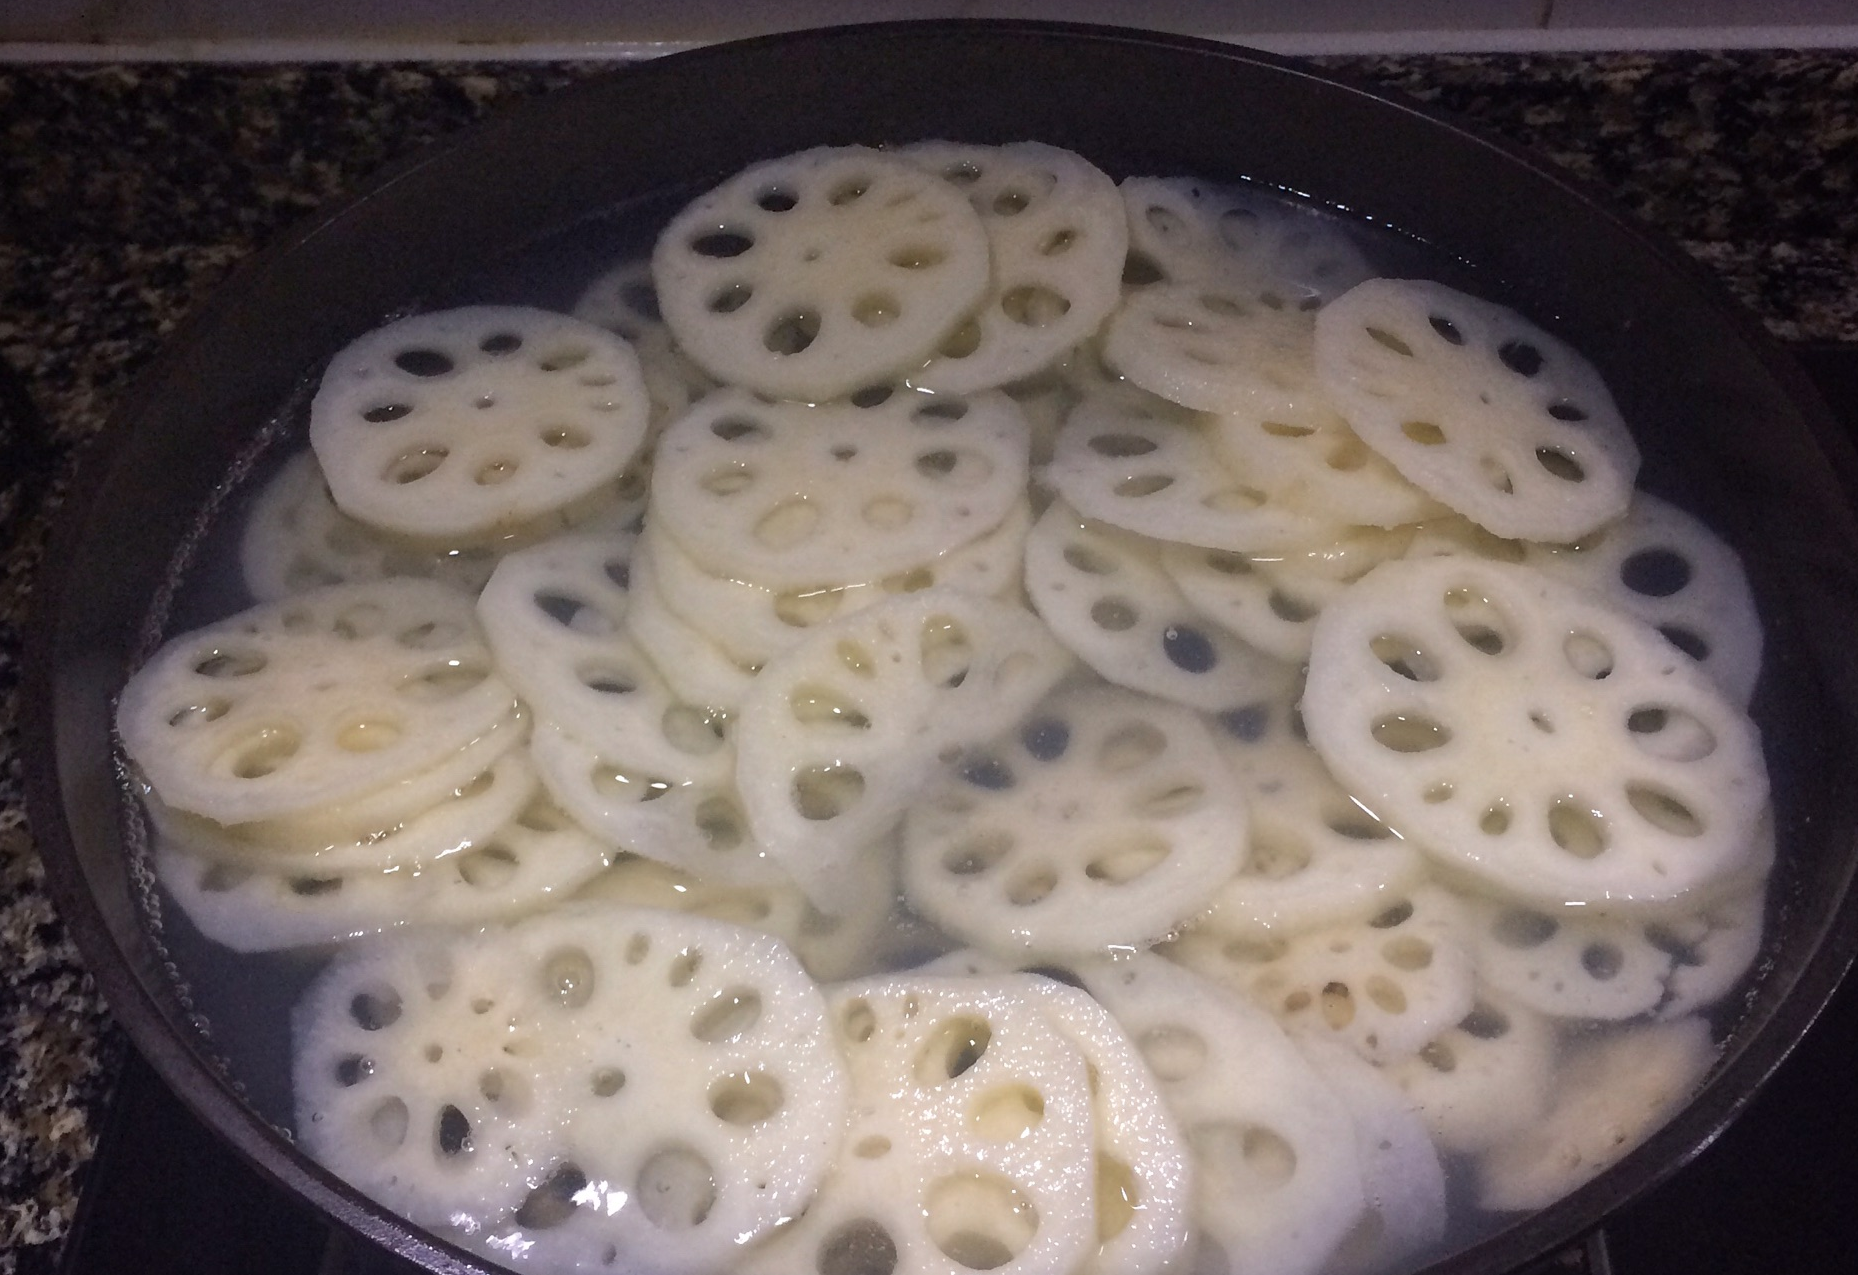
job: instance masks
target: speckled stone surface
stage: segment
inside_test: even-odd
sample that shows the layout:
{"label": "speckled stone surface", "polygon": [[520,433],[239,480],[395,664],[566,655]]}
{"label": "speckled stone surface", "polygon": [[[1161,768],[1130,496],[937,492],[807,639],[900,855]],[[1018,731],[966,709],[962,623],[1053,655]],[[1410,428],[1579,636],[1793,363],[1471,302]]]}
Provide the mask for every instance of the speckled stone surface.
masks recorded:
{"label": "speckled stone surface", "polygon": [[[353,189],[381,164],[504,106],[591,73],[588,67],[479,65],[400,67],[55,67],[0,70],[0,356],[19,372],[53,430],[50,508],[77,453],[180,317],[246,255],[316,206]],[[1684,246],[1784,339],[1858,340],[1858,56],[1741,53],[1732,55],[1491,56],[1329,60],[1324,65],[1461,114],[1587,180]],[[123,1049],[47,898],[22,803],[16,728],[20,629],[44,531],[44,511],[0,530],[0,984],[0,1275],[51,1268]],[[9,475],[0,475],[0,511],[6,511]]]}

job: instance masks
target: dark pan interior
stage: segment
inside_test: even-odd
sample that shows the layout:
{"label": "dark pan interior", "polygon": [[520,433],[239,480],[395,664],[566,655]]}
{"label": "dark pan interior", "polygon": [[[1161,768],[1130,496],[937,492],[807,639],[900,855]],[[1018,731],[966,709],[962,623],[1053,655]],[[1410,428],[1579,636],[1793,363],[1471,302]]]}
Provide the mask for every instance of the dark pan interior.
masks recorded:
{"label": "dark pan interior", "polygon": [[1705,1093],[1635,1155],[1572,1198],[1445,1263],[1443,1271],[1501,1271],[1576,1234],[1705,1146],[1812,1020],[1858,945],[1849,893],[1857,819],[1844,795],[1858,791],[1858,535],[1849,504],[1858,463],[1800,373],[1694,268],[1554,174],[1421,111],[1231,47],[1128,32],[1024,23],[926,23],[806,33],[693,52],[625,70],[521,109],[388,175],[367,194],[303,227],[244,271],[178,336],[110,426],[61,527],[40,596],[27,713],[33,822],[59,901],[118,1017],[183,1098],[269,1175],[361,1233],[439,1271],[483,1269],[410,1229],[296,1156],[214,1062],[216,1052],[139,912],[110,737],[112,702],[152,625],[165,621],[174,566],[259,433],[334,350],[396,310],[448,292],[463,263],[479,262],[627,200],[699,189],[752,160],[826,143],[893,143],[935,137],[994,143],[1034,138],[1080,151],[1111,173],[1256,179],[1396,228],[1463,262],[1509,301],[1590,355],[1606,377],[1646,453],[1642,484],[1694,510],[1742,551],[1764,610],[1770,653],[1756,709],[1769,748],[1782,846],[1761,973],[1735,1009],[1729,1047]]}

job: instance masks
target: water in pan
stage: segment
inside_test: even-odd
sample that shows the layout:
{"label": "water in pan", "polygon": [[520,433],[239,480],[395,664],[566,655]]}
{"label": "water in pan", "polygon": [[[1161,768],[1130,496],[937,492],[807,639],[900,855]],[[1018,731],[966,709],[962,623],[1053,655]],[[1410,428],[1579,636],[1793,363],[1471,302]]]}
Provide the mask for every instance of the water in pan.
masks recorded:
{"label": "water in pan", "polygon": [[[199,1007],[214,1025],[215,1037],[259,1107],[283,1123],[292,1110],[286,1084],[288,1047],[285,1009],[321,963],[318,955],[256,955],[229,962],[222,951],[198,938],[170,904],[166,935]],[[462,277],[455,293],[432,303],[521,302],[567,309],[585,281],[641,248],[656,220],[638,216],[624,222],[596,219],[468,277]],[[1503,1012],[1486,999],[1468,1012],[1453,1014],[1458,1034],[1387,1051],[1406,1055],[1416,1087],[1456,1070],[1468,1071],[1479,1042],[1518,1035],[1501,1024],[1529,1011]],[[175,628],[235,609],[227,590],[238,520],[224,519],[206,540],[175,611]],[[1700,939],[1667,925],[1630,954],[1606,936],[1584,938],[1571,948],[1574,965],[1587,971],[1593,985],[1621,986],[1620,969],[1630,956],[1664,952],[1666,981],[1674,966],[1699,960]],[[1468,1150],[1448,1159],[1447,1183],[1453,1212],[1463,1226],[1442,1246],[1454,1247],[1503,1216],[1479,1211],[1478,1156],[1490,1132],[1459,1129],[1442,1135]],[[1257,981],[1254,969],[1284,955],[1238,927],[1201,931],[1174,950],[1201,969],[1241,967],[1240,980]],[[1308,1027],[1341,1031],[1355,1010],[1343,1008],[1350,976],[1319,978],[1294,1009],[1300,986],[1275,984],[1278,1006]],[[1463,272],[1397,236],[1359,233],[1378,274],[1465,280]],[[1273,706],[1234,703],[1215,723],[1239,755],[1273,729],[1281,732],[1291,726],[1288,695]],[[1508,952],[1535,952],[1550,939],[1538,908],[1493,906],[1488,927]],[[994,791],[1003,757],[968,758],[961,782],[982,792]],[[1170,660],[1177,669],[1195,667],[1202,634],[1175,626]],[[1679,1073],[1696,1066],[1695,1038],[1672,1038],[1667,1051]],[[1371,820],[1343,820],[1339,835],[1369,842],[1381,839]],[[1375,912],[1382,931],[1408,924],[1415,908],[1405,914]],[[963,1248],[971,1266],[992,1266],[987,1254]],[[1654,1004],[1669,1004],[1668,982],[1659,982]],[[1295,600],[1276,607],[1281,620],[1296,616]],[[1586,1055],[1589,1069],[1602,1069],[1603,1055],[1596,1051]],[[1540,982],[1539,969],[1525,968],[1513,977]],[[280,461],[292,448],[288,439],[269,454]],[[1542,1072],[1529,1082],[1546,1094],[1550,1083]],[[907,960],[924,955],[922,946],[911,944]],[[1575,1015],[1585,1023],[1599,1012],[1585,1009]],[[928,951],[951,944],[931,936]],[[1392,1068],[1403,1064],[1392,1056],[1376,1059]],[[1418,1257],[1434,1250],[1429,1243],[1417,1246]]]}

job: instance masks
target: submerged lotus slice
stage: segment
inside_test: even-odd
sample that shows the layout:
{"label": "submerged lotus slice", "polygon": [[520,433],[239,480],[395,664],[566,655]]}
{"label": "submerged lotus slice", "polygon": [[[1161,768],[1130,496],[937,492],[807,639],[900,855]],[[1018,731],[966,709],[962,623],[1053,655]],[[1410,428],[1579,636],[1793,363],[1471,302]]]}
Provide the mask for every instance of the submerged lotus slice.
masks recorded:
{"label": "submerged lotus slice", "polygon": [[198,929],[212,940],[242,953],[326,944],[393,930],[440,925],[470,925],[510,918],[564,899],[610,864],[614,852],[575,825],[540,794],[508,822],[461,852],[417,869],[334,871],[311,865],[295,870],[281,863],[267,869],[226,866],[201,857],[194,836],[162,841],[156,856],[156,874]]}
{"label": "submerged lotus slice", "polygon": [[326,371],[311,408],[310,439],[338,508],[358,520],[399,534],[426,538],[488,536],[510,530],[579,501],[622,474],[643,443],[649,406],[636,355],[624,340],[603,329],[562,315],[521,307],[477,306],[413,316],[372,332],[339,352]]}
{"label": "submerged lotus slice", "polygon": [[1324,389],[1361,438],[1422,490],[1499,536],[1565,543],[1588,534],[1625,511],[1640,460],[1635,442],[1597,371],[1578,352],[1510,310],[1428,281],[1373,279],[1356,287],[1320,312],[1315,325],[1315,367]]}
{"label": "submerged lotus slice", "polygon": [[1315,618],[1348,584],[1382,561],[1401,555],[1413,537],[1407,529],[1388,531],[1361,526],[1346,529],[1338,538],[1293,552],[1244,553],[1172,543],[1162,548],[1160,564],[1191,606],[1242,640],[1286,663],[1301,664],[1307,660]]}
{"label": "submerged lotus slice", "polygon": [[753,833],[815,903],[828,912],[840,911],[848,861],[885,834],[915,797],[935,780],[935,764],[1008,729],[1069,670],[1070,660],[1034,615],[1020,607],[939,587],[900,597],[815,629],[806,641],[764,668],[744,704],[737,728],[738,782]]}
{"label": "submerged lotus slice", "polygon": [[1233,988],[1293,1029],[1342,1042],[1371,1063],[1384,1064],[1415,1055],[1430,1039],[1462,1018],[1473,1006],[1475,981],[1457,898],[1436,887],[1423,885],[1364,919],[1278,936],[1243,935],[1224,939],[1214,931],[1196,930],[1179,942],[1178,956],[1188,966]]}
{"label": "submerged lotus slice", "polygon": [[1016,404],[1000,393],[963,398],[935,397],[899,391],[817,406],[763,401],[733,388],[709,396],[672,426],[659,443],[652,488],[653,518],[693,560],[714,574],[781,589],[872,579],[910,570],[991,530],[1024,498],[1029,452],[1028,425]]}
{"label": "submerged lotus slice", "polygon": [[495,1253],[516,1245],[555,1270],[613,1254],[624,1270],[708,1271],[800,1209],[816,1188],[836,1151],[846,1108],[845,1078],[818,990],[784,946],[767,936],[691,915],[580,905],[460,938],[419,937],[351,949],[320,975],[296,1008],[294,1037],[298,1140],[314,1157],[396,1211]]}
{"label": "submerged lotus slice", "polygon": [[1332,299],[1367,277],[1371,271],[1353,237],[1323,215],[1241,187],[1217,185],[1189,178],[1127,178],[1121,186],[1129,217],[1131,249],[1164,280],[1175,282],[1214,280],[1235,285],[1253,284],[1274,287],[1281,298]]}
{"label": "submerged lotus slice", "polygon": [[965,195],[980,216],[989,240],[992,274],[988,295],[972,317],[944,341],[927,367],[910,375],[910,383],[937,393],[967,393],[1030,377],[1094,332],[1121,298],[1121,278],[1128,245],[1128,225],[1119,191],[1108,176],[1075,153],[1031,141],[998,147],[945,142],[925,142],[902,149],[901,158],[939,176]]}
{"label": "submerged lotus slice", "polygon": [[1516,1136],[1539,1120],[1548,1107],[1558,1051],[1558,1034],[1548,1019],[1480,987],[1471,1011],[1425,1044],[1415,1056],[1389,1063],[1384,1072],[1404,1091],[1417,1108],[1439,1147],[1449,1153],[1472,1154]]}
{"label": "submerged lotus slice", "polygon": [[1443,1237],[1447,1220],[1447,1192],[1444,1168],[1428,1130],[1412,1102],[1386,1075],[1338,1043],[1302,1034],[1296,1043],[1348,1110],[1354,1123],[1367,1207],[1330,1261],[1337,1275],[1390,1270],[1436,1246]]}
{"label": "submerged lotus slice", "polygon": [[1698,520],[1672,505],[1642,492],[1636,493],[1625,516],[1570,545],[1531,545],[1527,560],[1557,576],[1601,593],[1613,604],[1652,625],[1709,671],[1723,691],[1744,707],[1751,701],[1760,667],[1762,632],[1750,587],[1736,553]]}
{"label": "submerged lotus slice", "polygon": [[285,464],[260,492],[247,519],[240,546],[242,577],[248,590],[260,601],[271,601],[327,585],[368,581],[393,576],[429,577],[472,593],[481,589],[497,562],[494,548],[477,545],[448,550],[407,543],[349,517],[336,507],[313,453],[305,450]]}
{"label": "submerged lotus slice", "polygon": [[1274,696],[1295,679],[1293,670],[1243,643],[1193,609],[1161,567],[1154,542],[1082,518],[1062,501],[1054,501],[1036,524],[1027,540],[1026,587],[1032,602],[1055,635],[1108,681],[1205,711],[1237,710]]}
{"label": "submerged lotus slice", "polygon": [[1075,1270],[1098,1249],[1097,1178],[1090,1074],[1085,1056],[1047,1016],[1039,996],[1026,988],[1042,980],[1012,975],[992,978],[896,977],[840,985],[831,994],[832,1040],[847,1059],[853,1113],[841,1162],[800,1220],[742,1263],[748,1275],[817,1270],[859,1272],[883,1269],[941,1275],[990,1270],[1015,1275]]}
{"label": "submerged lotus slice", "polygon": [[1552,908],[1570,902],[1664,902],[1742,871],[1756,853],[1768,782],[1756,728],[1695,663],[1650,627],[1532,569],[1460,556],[1384,563],[1327,608],[1317,622],[1302,710],[1311,741],[1342,783],[1390,824],[1446,863],[1474,874],[1495,892]]}
{"label": "submerged lotus slice", "polygon": [[531,747],[536,769],[552,798],[584,828],[626,851],[690,872],[717,883],[770,885],[783,879],[751,832],[733,781],[733,749],[725,747],[704,770],[695,774],[660,771],[628,752],[615,753],[588,743],[551,721],[538,725]]}
{"label": "submerged lotus slice", "polygon": [[510,750],[420,812],[371,825],[347,819],[339,806],[328,820],[321,814],[228,826],[162,806],[157,798],[150,799],[150,808],[169,833],[208,860],[228,867],[312,877],[338,873],[419,871],[446,858],[472,850],[516,816],[534,797],[538,780],[525,748]]}
{"label": "submerged lotus slice", "polygon": [[467,596],[428,581],[398,579],[369,584],[333,586],[255,608],[169,641],[131,678],[118,703],[117,726],[125,749],[164,802],[176,808],[231,824],[308,813],[358,799],[434,768],[508,719],[516,696],[494,671]]}
{"label": "submerged lotus slice", "polygon": [[1211,439],[1220,463],[1270,494],[1274,503],[1313,515],[1331,517],[1342,510],[1350,523],[1391,528],[1441,514],[1446,511],[1365,444],[1327,401],[1319,396],[1293,410],[1233,410],[1212,418]]}
{"label": "submerged lotus slice", "polygon": [[727,774],[723,731],[711,713],[675,694],[628,631],[629,613],[634,609],[633,542],[630,536],[561,536],[505,557],[478,600],[477,611],[499,669],[540,718],[598,749],[610,750],[676,783]]}
{"label": "submerged lotus slice", "polygon": [[813,628],[895,596],[941,585],[955,586],[973,594],[1005,598],[1020,587],[1025,540],[1032,522],[1028,502],[1014,504],[999,526],[962,545],[900,572],[874,579],[820,580],[804,586],[777,589],[708,572],[691,558],[671,536],[649,526],[640,538],[640,551],[649,561],[650,576],[668,609],[739,663],[759,665],[799,644]]}
{"label": "submerged lotus slice", "polygon": [[586,286],[573,308],[574,317],[612,331],[630,343],[639,358],[642,378],[650,403],[650,423],[652,434],[717,385],[715,381],[678,349],[662,318],[648,259],[631,259],[618,264]]}
{"label": "submerged lotus slice", "polygon": [[1193,1218],[1208,1269],[1310,1275],[1322,1269],[1366,1205],[1353,1120],[1271,1016],[1218,985],[1151,953],[1076,966],[1088,991],[1109,1010],[1149,1065],[1195,1159]]}
{"label": "submerged lotus slice", "polygon": [[1315,752],[1289,729],[1290,705],[1287,700],[1261,706],[1253,713],[1230,715],[1219,723],[1216,736],[1246,795],[1250,814],[1248,850],[1237,870],[1208,898],[1209,908],[1196,925],[1199,932],[1235,938],[1291,933],[1371,915],[1420,884],[1428,871],[1425,857],[1337,784]]}
{"label": "submerged lotus slice", "polygon": [[1074,507],[1089,517],[1161,540],[1239,552],[1302,548],[1334,536],[1336,523],[1283,505],[1241,473],[1227,470],[1216,457],[1199,421],[1175,419],[1101,396],[1079,403],[1060,432],[1044,478]]}
{"label": "submerged lotus slice", "polygon": [[1700,1017],[1631,1026],[1569,1045],[1546,1116],[1514,1137],[1484,1152],[1477,1164],[1479,1206],[1490,1210],[1521,1211],[1545,1208],[1625,1157],[1674,1114],[1700,1083],[1716,1054],[1708,1023]]}
{"label": "submerged lotus slice", "polygon": [[1004,740],[966,752],[912,809],[906,824],[905,880],[912,906],[967,943],[1006,954],[1086,955],[1153,944],[1202,910],[1211,891],[1234,871],[1245,845],[1245,803],[1230,783],[1223,757],[1200,718],[1184,709],[1117,688],[1070,691],[1048,700]]}
{"label": "submerged lotus slice", "polygon": [[721,380],[774,396],[815,402],[841,396],[918,368],[982,301],[989,285],[989,242],[980,218],[961,191],[935,174],[865,147],[818,148],[751,166],[691,203],[661,232],[651,268],[663,317],[685,352]]}

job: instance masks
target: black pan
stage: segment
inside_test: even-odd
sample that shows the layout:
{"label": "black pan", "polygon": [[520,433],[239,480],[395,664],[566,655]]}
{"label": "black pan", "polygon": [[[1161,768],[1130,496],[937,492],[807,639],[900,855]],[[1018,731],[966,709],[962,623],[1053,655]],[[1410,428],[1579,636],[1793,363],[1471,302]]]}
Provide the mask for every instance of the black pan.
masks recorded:
{"label": "black pan", "polygon": [[1641,484],[1699,513],[1744,554],[1764,614],[1770,652],[1756,706],[1773,775],[1782,853],[1770,897],[1769,938],[1746,991],[1723,1012],[1727,1045],[1704,1090],[1667,1128],[1583,1190],[1442,1263],[1444,1271],[1500,1272],[1563,1243],[1694,1156],[1732,1118],[1810,1024],[1858,947],[1858,906],[1850,897],[1858,803],[1858,550],[1852,507],[1858,461],[1797,369],[1699,270],[1568,180],[1428,112],[1232,46],[1125,31],[1044,24],[936,22],[802,33],[701,50],[625,70],[528,106],[395,170],[362,196],[319,217],[247,267],[179,335],[110,424],[61,523],[38,598],[24,715],[33,824],[55,895],[118,1019],[183,1100],[272,1179],[357,1232],[436,1271],[483,1270],[474,1260],[402,1223],[295,1153],[260,1080],[226,1059],[204,1011],[219,1012],[179,977],[169,945],[181,936],[152,924],[143,833],[112,760],[111,703],[133,665],[166,632],[203,619],[171,604],[202,592],[188,565],[267,437],[299,426],[304,381],[344,342],[406,307],[467,299],[459,278],[521,245],[620,204],[656,200],[666,208],[751,161],[819,144],[1038,139],[1080,151],[1115,176],[1157,173],[1260,181],[1397,229],[1444,255],[1463,284],[1509,301],[1586,352],[1608,379],[1646,454]]}

